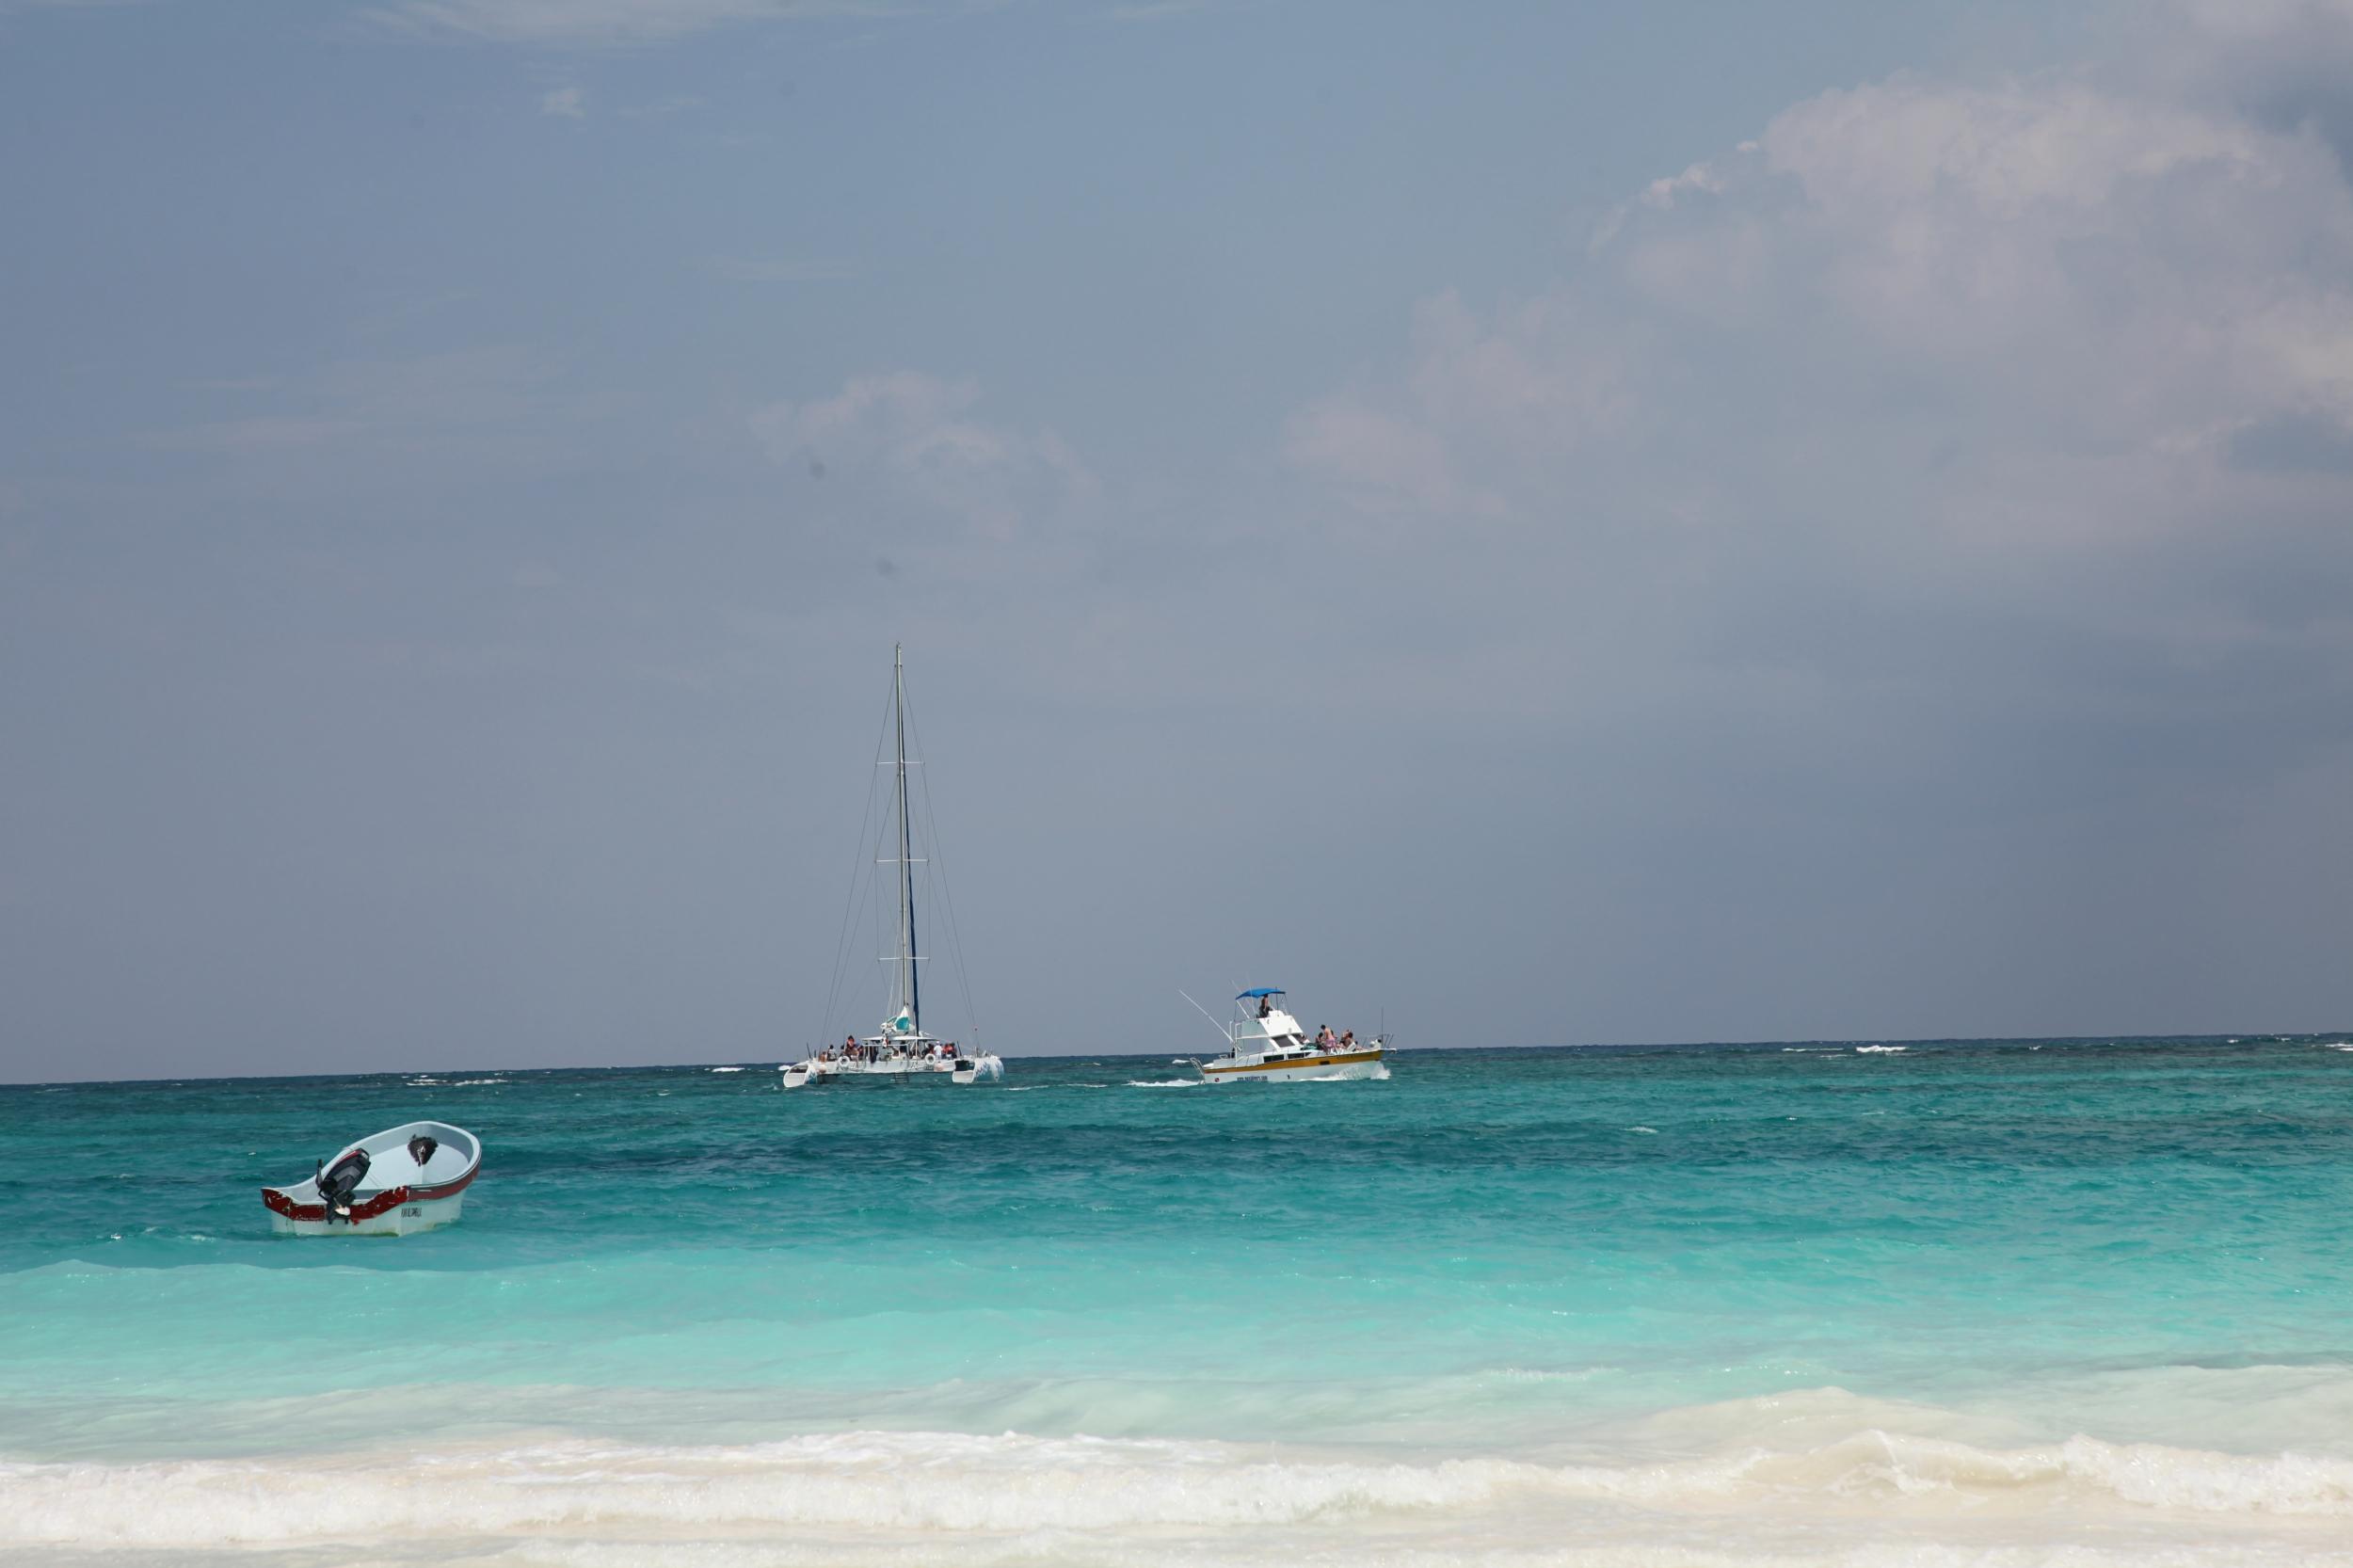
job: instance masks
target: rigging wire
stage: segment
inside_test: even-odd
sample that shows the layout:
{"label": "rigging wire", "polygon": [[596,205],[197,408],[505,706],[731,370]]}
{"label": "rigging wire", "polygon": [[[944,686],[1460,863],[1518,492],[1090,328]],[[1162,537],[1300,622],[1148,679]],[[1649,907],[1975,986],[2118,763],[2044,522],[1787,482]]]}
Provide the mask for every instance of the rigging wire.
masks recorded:
{"label": "rigging wire", "polygon": [[889,734],[890,704],[886,700],[875,752],[874,769],[870,770],[870,783],[856,844],[857,859],[847,897],[824,1015],[826,1044],[831,1045],[830,1031],[837,1018],[837,1002],[840,1000],[856,918],[863,905],[858,894],[871,884],[872,869],[869,844],[869,829],[873,820],[882,756]]}
{"label": "rigging wire", "polygon": [[[920,792],[923,814],[928,879],[937,885],[948,929],[950,952],[967,1011],[966,1017],[975,1048],[981,1043],[981,1026],[969,988],[969,970],[966,963],[937,833],[929,786],[929,768],[922,775]],[[915,737],[918,752],[921,751],[920,735],[911,709],[907,711],[908,728]]]}

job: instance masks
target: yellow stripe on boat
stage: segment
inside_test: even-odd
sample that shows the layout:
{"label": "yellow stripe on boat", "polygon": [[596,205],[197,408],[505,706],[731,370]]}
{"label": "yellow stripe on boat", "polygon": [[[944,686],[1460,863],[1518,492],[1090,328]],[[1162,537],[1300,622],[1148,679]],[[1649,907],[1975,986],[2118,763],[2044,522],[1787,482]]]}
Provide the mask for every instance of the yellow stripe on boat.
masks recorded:
{"label": "yellow stripe on boat", "polygon": [[1382,1050],[1375,1049],[1350,1053],[1295,1059],[1234,1067],[1218,1068],[1205,1065],[1202,1070],[1208,1076],[1229,1076],[1239,1074],[1312,1068],[1379,1061],[1384,1054]]}

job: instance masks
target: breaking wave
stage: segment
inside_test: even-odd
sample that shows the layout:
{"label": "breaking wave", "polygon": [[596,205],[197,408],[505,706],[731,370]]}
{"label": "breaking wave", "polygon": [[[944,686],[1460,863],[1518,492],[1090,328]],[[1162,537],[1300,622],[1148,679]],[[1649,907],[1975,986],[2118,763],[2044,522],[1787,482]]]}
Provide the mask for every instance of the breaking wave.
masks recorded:
{"label": "breaking wave", "polygon": [[[1572,1529],[1598,1541],[1686,1542],[1712,1515],[1730,1547],[1758,1520],[1803,1516],[1856,1544],[1898,1524],[1913,1534],[1997,1515],[2038,1518],[2050,1529],[2183,1518],[2256,1527],[2353,1518],[2353,1461],[2299,1454],[2245,1455],[2084,1438],[2008,1449],[1870,1429],[1793,1452],[1749,1445],[1697,1456],[1549,1464],[1497,1457],[1420,1461],[1307,1457],[1223,1443],[858,1432],[733,1447],[649,1447],[559,1437],[527,1446],[264,1460],[0,1464],[0,1545],[135,1549],[397,1542],[411,1553],[424,1544],[491,1536],[574,1543],[674,1538],[680,1530],[749,1542],[842,1529],[862,1546],[1009,1532],[1186,1531],[1218,1540],[1305,1526],[1362,1535],[1442,1526],[1450,1537],[1532,1547]],[[1068,1542],[1073,1560],[1100,1560]]]}

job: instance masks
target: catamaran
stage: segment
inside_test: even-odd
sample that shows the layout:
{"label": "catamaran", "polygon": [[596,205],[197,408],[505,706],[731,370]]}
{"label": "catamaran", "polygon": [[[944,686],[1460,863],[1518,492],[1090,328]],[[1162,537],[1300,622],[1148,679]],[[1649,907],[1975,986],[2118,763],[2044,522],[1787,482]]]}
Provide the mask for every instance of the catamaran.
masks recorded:
{"label": "catamaran", "polygon": [[[915,856],[916,835],[910,805],[909,769],[914,766],[907,754],[903,648],[895,649],[889,733],[895,737],[895,761],[877,764],[892,768],[893,803],[888,838],[878,847],[894,852],[875,856],[876,867],[889,867],[897,902],[896,949],[880,960],[890,967],[889,1007],[878,1032],[860,1038],[854,1035],[780,1068],[783,1088],[790,1090],[823,1082],[873,1080],[900,1082],[942,1077],[962,1086],[1004,1076],[1000,1057],[927,1032],[923,1027],[916,895],[916,867],[929,862]],[[829,997],[827,1027],[831,1032],[833,1006]],[[835,986],[839,994],[840,965],[837,962]]]}
{"label": "catamaran", "polygon": [[1320,1028],[1312,1040],[1295,1017],[1277,1000],[1287,995],[1280,987],[1261,986],[1242,990],[1235,999],[1237,1011],[1232,1023],[1219,1026],[1230,1047],[1225,1055],[1206,1061],[1179,1058],[1179,1064],[1193,1066],[1209,1083],[1387,1079],[1385,1037],[1377,1035],[1360,1046],[1351,1030],[1337,1037],[1328,1028]]}

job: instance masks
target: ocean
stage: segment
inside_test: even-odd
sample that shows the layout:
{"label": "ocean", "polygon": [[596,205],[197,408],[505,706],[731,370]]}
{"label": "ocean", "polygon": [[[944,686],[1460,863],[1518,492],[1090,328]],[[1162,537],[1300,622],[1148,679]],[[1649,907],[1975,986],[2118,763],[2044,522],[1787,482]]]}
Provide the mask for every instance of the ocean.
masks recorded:
{"label": "ocean", "polygon": [[[773,1064],[0,1087],[0,1564],[999,1565],[2070,1564],[2353,1563],[2353,1042],[2327,1037],[1404,1051],[1387,1081],[1197,1088],[1164,1057],[1011,1058],[1001,1085],[852,1084],[780,1094]],[[473,1129],[487,1158],[456,1226],[400,1240],[272,1238],[257,1188],[299,1178],[349,1138],[424,1115]]]}

